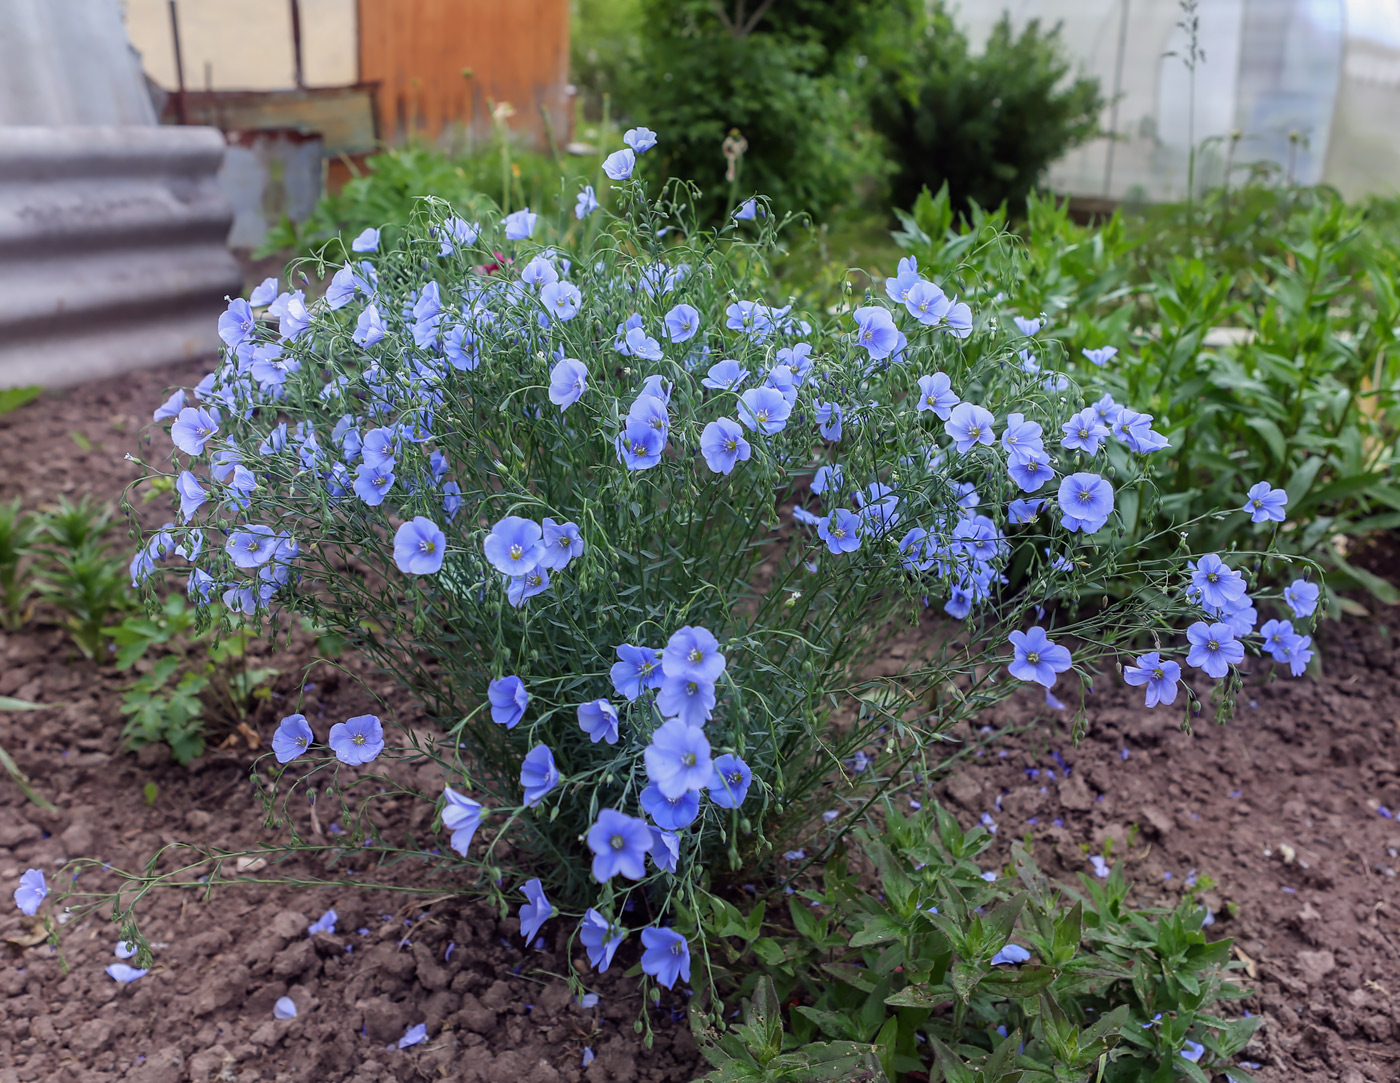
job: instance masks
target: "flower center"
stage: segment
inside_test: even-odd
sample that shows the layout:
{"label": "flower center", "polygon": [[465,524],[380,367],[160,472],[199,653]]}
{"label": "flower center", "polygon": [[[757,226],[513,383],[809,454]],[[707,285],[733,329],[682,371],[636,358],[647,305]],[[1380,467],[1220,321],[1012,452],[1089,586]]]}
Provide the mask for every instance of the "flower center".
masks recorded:
{"label": "flower center", "polygon": [[728,439],[723,445],[723,449],[728,452],[733,452],[737,451],[737,441],[733,439]]}
{"label": "flower center", "polygon": [[692,681],[687,684],[686,692],[688,696],[695,696],[698,692],[698,684]]}
{"label": "flower center", "polygon": [[756,414],[758,421],[765,423],[769,421],[769,411],[765,410],[759,410]]}
{"label": "flower center", "polygon": [[431,553],[435,551],[435,544],[432,540],[424,539],[419,543],[420,551],[424,553]]}
{"label": "flower center", "polygon": [[1219,644],[1217,640],[1211,639],[1213,640],[1208,641],[1207,646],[1210,651],[1214,652],[1219,650]]}
{"label": "flower center", "polygon": [[693,663],[698,663],[702,661],[704,657],[702,650],[695,646],[687,655],[687,660]]}
{"label": "flower center", "polygon": [[522,546],[518,544],[513,544],[510,548],[509,555],[512,560],[519,560],[523,558],[524,551]]}
{"label": "flower center", "polygon": [[306,747],[308,742],[304,736],[299,736],[295,738],[295,744],[300,747]]}
{"label": "flower center", "polygon": [[726,776],[727,781],[733,786],[737,786],[742,783],[742,774],[736,770]]}
{"label": "flower center", "polygon": [[622,850],[625,845],[625,839],[620,835],[614,835],[610,840],[610,846],[615,850]]}
{"label": "flower center", "polygon": [[355,745],[362,746],[366,743],[366,737],[362,734],[357,734],[352,737],[352,741]]}
{"label": "flower center", "polygon": [[1164,670],[1159,667],[1154,669],[1152,674],[1153,678],[1159,680],[1164,679]]}
{"label": "flower center", "polygon": [[1026,654],[1027,662],[1033,665],[1038,665],[1040,659],[1039,652],[1031,651]]}
{"label": "flower center", "polygon": [[969,439],[975,440],[980,439],[981,431],[979,426],[970,426],[967,432]]}
{"label": "flower center", "polygon": [[679,956],[683,954],[684,948],[683,944],[679,941],[673,943],[670,949],[673,955]]}
{"label": "flower center", "polygon": [[697,759],[696,754],[692,752],[688,752],[683,755],[681,759],[682,764],[687,767],[692,767],[696,765]]}
{"label": "flower center", "polygon": [[1207,581],[1213,584],[1218,582],[1219,577],[1217,573],[1211,572],[1206,575]]}
{"label": "flower center", "polygon": [[645,445],[640,441],[634,441],[632,445],[632,451],[634,455],[642,456],[646,453]]}

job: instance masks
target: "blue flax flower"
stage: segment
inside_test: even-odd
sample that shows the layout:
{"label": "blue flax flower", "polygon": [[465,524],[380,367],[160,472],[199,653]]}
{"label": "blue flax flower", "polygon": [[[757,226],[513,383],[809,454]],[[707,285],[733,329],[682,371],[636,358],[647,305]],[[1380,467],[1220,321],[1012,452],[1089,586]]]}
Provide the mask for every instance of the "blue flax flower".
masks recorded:
{"label": "blue flax flower", "polygon": [[720,652],[717,638],[705,628],[686,625],[681,628],[670,637],[662,654],[663,671],[667,677],[687,679],[709,684],[717,682],[726,669],[726,657]]}
{"label": "blue flax flower", "polygon": [[688,791],[674,799],[665,797],[653,782],[644,788],[638,796],[639,804],[658,826],[666,830],[679,831],[692,824],[698,815],[700,798],[698,791]]}
{"label": "blue flax flower", "polygon": [[1310,616],[1315,612],[1320,593],[1318,585],[1299,578],[1283,590],[1283,599],[1295,616],[1300,618]]}
{"label": "blue flax flower", "polygon": [[1244,658],[1244,646],[1236,640],[1232,631],[1225,623],[1194,622],[1187,630],[1187,637],[1190,644],[1187,660],[1188,665],[1201,669],[1209,676],[1216,679],[1222,678],[1228,673],[1230,665],[1242,662]]}
{"label": "blue flax flower", "polygon": [[1010,413],[1001,440],[1004,449],[1012,459],[1030,457],[1043,454],[1042,428],[1038,423],[1026,420],[1022,413]]}
{"label": "blue flax flower", "polygon": [[907,310],[919,322],[926,326],[935,326],[943,322],[952,307],[952,302],[938,286],[921,278],[912,284],[905,294],[904,303]]}
{"label": "blue flax flower", "polygon": [[1082,349],[1082,355],[1097,367],[1104,367],[1118,352],[1118,348],[1111,346],[1105,346],[1100,348],[1092,349],[1088,348]]}
{"label": "blue flax flower", "polygon": [[680,837],[676,832],[663,830],[656,827],[649,827],[651,842],[649,853],[657,867],[668,873],[675,874],[678,867],[680,848]]}
{"label": "blue flax flower", "polygon": [[747,390],[740,395],[739,420],[749,429],[768,435],[782,431],[791,413],[791,405],[783,394],[773,387],[764,386]]}
{"label": "blue flax flower", "polygon": [[698,791],[708,784],[713,770],[709,742],[701,728],[688,725],[679,719],[670,719],[653,733],[651,744],[644,750],[644,760],[649,780],[656,785],[664,797],[674,799],[689,791]]}
{"label": "blue flax flower", "polygon": [[38,869],[27,869],[20,877],[19,886],[13,893],[16,906],[27,916],[34,916],[49,893],[43,872]]}
{"label": "blue flax flower", "polygon": [[488,699],[492,721],[511,730],[522,720],[530,698],[522,680],[516,674],[489,681],[488,690]]}
{"label": "blue flax flower", "polygon": [[[1264,641],[1264,649],[1273,656],[1276,661],[1287,661],[1286,647],[1289,642],[1297,638],[1290,621],[1269,620],[1260,628],[1260,634]],[[1279,651],[1284,651],[1281,658]]]}
{"label": "blue flax flower", "polygon": [[1294,638],[1283,645],[1275,657],[1283,656],[1279,660],[1286,660],[1290,668],[1291,675],[1297,677],[1304,673],[1313,656],[1313,652],[1311,648],[1312,637],[1307,635],[1295,635]]}
{"label": "blue flax flower", "polygon": [[719,807],[730,809],[738,808],[744,801],[752,781],[752,772],[748,765],[740,758],[732,754],[724,754],[713,759],[713,773],[707,787],[712,803]]}
{"label": "blue flax flower", "polygon": [[522,577],[536,568],[544,553],[542,527],[530,520],[515,516],[505,516],[495,524],[482,545],[487,560],[497,570],[510,577]]}
{"label": "blue flax flower", "polygon": [[272,528],[265,525],[254,525],[243,530],[233,531],[227,540],[225,548],[230,558],[236,567],[245,570],[263,566],[276,555],[280,542]]}
{"label": "blue flax flower", "polygon": [[852,313],[857,325],[856,335],[858,344],[866,349],[872,360],[881,360],[889,357],[899,346],[900,336],[892,316],[888,310],[880,306],[865,306]]}
{"label": "blue flax flower", "polygon": [[819,424],[818,432],[823,439],[835,442],[840,442],[843,434],[843,409],[838,403],[815,401],[813,405],[814,415]]}
{"label": "blue flax flower", "polygon": [[538,566],[551,570],[561,570],[567,567],[572,560],[582,555],[585,548],[578,525],[573,522],[558,523],[550,517],[542,519],[543,553]]}
{"label": "blue flax flower", "polygon": [[136,968],[124,963],[115,963],[105,967],[105,973],[119,983],[125,985],[135,981],[149,973],[147,969]]}
{"label": "blue flax flower", "polygon": [[598,208],[599,204],[593,186],[587,184],[582,191],[577,194],[574,212],[576,219],[581,220]]}
{"label": "blue flax flower", "polygon": [[602,166],[603,171],[608,178],[614,181],[622,181],[631,177],[636,163],[636,154],[629,147],[613,152],[606,157]]}
{"label": "blue flax flower", "polygon": [[218,321],[218,334],[230,350],[235,350],[241,345],[251,339],[256,329],[256,322],[251,306],[248,301],[242,298],[236,298],[231,300],[225,313],[221,315]]}
{"label": "blue flax flower", "polygon": [[357,344],[367,349],[379,343],[386,337],[387,327],[376,305],[372,303],[364,308],[357,319],[355,330],[352,335],[352,340]]}
{"label": "blue flax flower", "polygon": [[667,433],[641,421],[629,419],[623,432],[617,438],[617,450],[619,459],[629,470],[636,471],[649,469],[659,464],[667,439]]}
{"label": "blue flax flower", "polygon": [[335,934],[338,919],[338,914],[334,909],[330,909],[325,912],[314,922],[307,926],[307,936],[313,936],[319,933]]}
{"label": "blue flax flower", "polygon": [[470,844],[483,816],[483,809],[481,804],[461,794],[449,787],[444,787],[444,796],[445,802],[441,816],[443,828],[451,834],[449,844],[452,850],[462,856],[467,856]]}
{"label": "blue flax flower", "polygon": [[1063,524],[1069,531],[1082,531],[1087,534],[1095,533],[1105,526],[1114,508],[1114,495],[1112,487],[1108,481],[1094,473],[1080,472],[1066,477],[1062,480],[1058,493],[1058,502],[1063,515]]}
{"label": "blue flax flower", "polygon": [[295,1003],[290,997],[284,996],[278,998],[273,1007],[274,1020],[288,1020],[296,1018],[298,1013]]}
{"label": "blue flax flower", "polygon": [[551,751],[546,745],[540,744],[531,749],[522,760],[520,779],[524,792],[524,803],[526,807],[535,807],[559,782],[560,776]]}
{"label": "blue flax flower", "polygon": [[751,455],[751,448],[739,424],[727,418],[722,418],[708,424],[701,434],[700,449],[707,466],[713,472],[725,475],[730,474],[738,462],[748,460]]}
{"label": "blue flax flower", "polygon": [[595,909],[589,907],[580,923],[578,936],[586,951],[590,964],[601,973],[606,971],[611,964],[616,951],[626,936],[625,931],[610,922]]}
{"label": "blue flax flower", "polygon": [[299,713],[294,713],[283,718],[280,722],[271,742],[271,748],[278,762],[284,764],[290,762],[306,752],[314,741],[314,735],[305,716]]}
{"label": "blue flax flower", "polygon": [[1087,407],[1074,415],[1063,426],[1064,437],[1060,443],[1067,449],[1080,451],[1091,456],[1096,454],[1109,435],[1109,430],[1092,407]]}
{"label": "blue flax flower", "polygon": [[430,519],[420,516],[400,525],[396,532],[394,543],[394,560],[399,570],[407,574],[418,575],[434,574],[442,568],[446,545],[445,533]]}
{"label": "blue flax flower", "polygon": [[505,235],[508,240],[517,241],[528,239],[532,234],[539,216],[526,207],[519,211],[514,212],[506,216],[503,221]]}
{"label": "blue flax flower", "polygon": [[817,494],[823,494],[829,490],[836,491],[840,489],[844,480],[844,472],[841,464],[831,464],[819,468],[815,473],[811,482],[811,491]]}
{"label": "blue flax flower", "polygon": [[605,808],[599,811],[596,821],[587,833],[587,845],[594,855],[592,870],[594,878],[604,883],[620,873],[625,879],[640,880],[645,874],[645,859],[652,842],[650,828],[643,820],[629,816],[610,808]]}
{"label": "blue flax flower", "polygon": [[157,422],[178,417],[180,411],[185,407],[186,397],[184,389],[177,389],[153,414],[153,421]]}
{"label": "blue flax flower", "polygon": [[327,741],[340,761],[349,765],[362,765],[375,759],[383,750],[385,746],[381,721],[374,714],[350,717],[346,722],[333,724]]}
{"label": "blue flax flower", "polygon": [[1124,668],[1123,674],[1125,682],[1133,686],[1146,686],[1145,705],[1150,708],[1163,704],[1170,705],[1175,702],[1181,672],[1180,665],[1174,661],[1162,659],[1158,652],[1149,652],[1137,658],[1133,666]]}
{"label": "blue flax flower", "polygon": [[249,296],[249,302],[254,308],[268,306],[278,295],[278,279],[274,276],[266,278],[256,287],[252,290]]}
{"label": "blue flax flower", "polygon": [[564,358],[553,367],[548,395],[550,402],[559,406],[561,413],[579,400],[587,386],[587,369],[581,361],[573,358]]}
{"label": "blue flax flower", "polygon": [[219,430],[220,418],[217,410],[207,410],[201,407],[186,407],[181,409],[171,428],[171,438],[174,445],[180,450],[190,455],[198,455],[203,453],[205,445]]}
{"label": "blue flax flower", "polygon": [[1239,572],[1226,566],[1217,554],[1206,554],[1199,558],[1192,572],[1188,594],[1198,594],[1202,605],[1214,610],[1222,610],[1243,598],[1246,592],[1246,583]]}
{"label": "blue flax flower", "polygon": [[[478,223],[469,223],[459,217],[450,217],[443,222],[441,227],[435,227],[434,235],[440,242],[439,256],[449,257],[455,254],[457,246],[469,247],[475,243],[481,229]],[[507,237],[511,233],[510,219],[507,218]],[[530,229],[533,229],[533,216],[530,216]],[[516,212],[528,214],[528,209],[524,212]],[[530,235],[527,229],[525,236]]]}
{"label": "blue flax flower", "polygon": [[852,552],[860,548],[863,521],[861,517],[847,509],[838,508],[819,521],[817,529],[818,537],[825,542],[830,552],[837,554]]}
{"label": "blue flax flower", "polygon": [[1012,943],[1008,943],[991,958],[991,965],[1017,965],[1028,961],[1031,956],[1030,952],[1022,946]]}
{"label": "blue flax flower", "polygon": [[642,930],[641,935],[644,951],[641,962],[643,972],[656,978],[657,982],[667,988],[673,988],[677,978],[688,983],[690,979],[690,955],[688,943],[684,937],[673,929],[648,927]]}
{"label": "blue flax flower", "polygon": [[692,305],[682,303],[675,306],[665,314],[664,323],[670,340],[677,343],[688,341],[697,333],[701,322],[699,313]]}
{"label": "blue flax flower", "polygon": [[372,227],[367,227],[351,241],[351,248],[353,252],[363,254],[377,251],[380,241],[380,230]]}
{"label": "blue flax flower", "polygon": [[207,499],[208,493],[199,483],[195,476],[188,470],[181,470],[174,486],[180,501],[180,513],[183,520],[188,522],[198,509]]}
{"label": "blue flax flower", "polygon": [[742,367],[738,361],[730,359],[724,359],[709,368],[706,376],[700,382],[706,387],[718,390],[734,390],[749,376],[749,370]]}
{"label": "blue flax flower", "polygon": [[918,381],[920,392],[920,396],[916,407],[917,411],[931,411],[940,419],[945,421],[949,419],[952,410],[961,400],[951,389],[951,381],[945,373],[939,371],[929,376],[921,376]]}
{"label": "blue flax flower", "polygon": [[691,726],[702,726],[712,715],[716,700],[715,685],[683,677],[674,677],[667,675],[663,680],[656,701],[657,710],[666,718],[677,718]]}
{"label": "blue flax flower", "polygon": [[1043,627],[1034,626],[1026,632],[1014,631],[1010,634],[1010,642],[1014,651],[1014,657],[1008,668],[1012,676],[1020,680],[1034,682],[1048,689],[1056,683],[1058,674],[1072,668],[1072,658],[1069,650],[1052,642]]}
{"label": "blue flax flower", "polygon": [[545,284],[540,294],[540,302],[551,319],[567,322],[577,316],[582,303],[582,292],[572,283],[556,281]]}
{"label": "blue flax flower", "polygon": [[520,889],[528,901],[520,906],[519,911],[521,934],[527,945],[534,941],[541,927],[555,913],[552,905],[545,896],[541,882],[537,877],[526,882]]}
{"label": "blue flax flower", "polygon": [[660,652],[649,648],[625,644],[615,648],[619,661],[611,667],[610,676],[615,691],[630,701],[635,701],[645,689],[659,688],[663,677]]}
{"label": "blue flax flower", "polygon": [[1008,504],[1008,519],[1011,524],[1018,525],[1032,521],[1038,513],[1041,507],[1045,502],[1044,498],[1015,499]]}
{"label": "blue flax flower", "polygon": [[601,698],[579,705],[577,709],[578,722],[582,731],[589,736],[591,743],[605,742],[614,746],[619,740],[619,723],[616,710],[608,700]]}
{"label": "blue flax flower", "polygon": [[1009,461],[1008,472],[1010,476],[1024,492],[1035,492],[1053,477],[1049,457],[1043,452],[1013,454]]}
{"label": "blue flax flower", "polygon": [[398,1040],[397,1048],[401,1050],[420,1044],[428,1040],[426,1023],[420,1023],[408,1027],[402,1037]]}
{"label": "blue flax flower", "polygon": [[1268,521],[1281,522],[1285,521],[1285,509],[1288,499],[1285,490],[1278,488],[1271,488],[1267,482],[1258,482],[1248,490],[1247,499],[1241,510],[1249,514],[1253,523],[1259,523]]}
{"label": "blue flax flower", "polygon": [[978,445],[991,445],[995,440],[993,415],[983,407],[962,401],[952,408],[945,423],[945,431],[954,442],[957,452],[964,455]]}
{"label": "blue flax flower", "polygon": [[372,466],[368,463],[362,463],[357,467],[352,488],[355,494],[368,506],[376,507],[382,504],[388,492],[394,484],[396,477],[391,468]]}

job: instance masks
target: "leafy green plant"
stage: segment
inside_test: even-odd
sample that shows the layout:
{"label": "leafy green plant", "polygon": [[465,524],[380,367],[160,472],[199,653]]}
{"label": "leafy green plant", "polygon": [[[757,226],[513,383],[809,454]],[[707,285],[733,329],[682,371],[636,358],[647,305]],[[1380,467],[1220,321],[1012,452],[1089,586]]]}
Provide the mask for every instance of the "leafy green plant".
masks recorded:
{"label": "leafy green plant", "polygon": [[168,655],[159,659],[148,674],[138,679],[125,693],[120,711],[129,717],[122,730],[128,748],[137,749],[151,743],[165,742],[177,763],[186,764],[202,753],[205,746],[202,694],[210,683],[203,675],[188,670],[181,672],[184,661],[179,655]]}
{"label": "leafy green plant", "polygon": [[0,503],[0,626],[11,632],[18,631],[24,622],[34,587],[33,578],[28,574],[20,575],[21,564],[31,565],[39,527],[33,515],[22,510],[19,497],[7,503]]}
{"label": "leafy green plant", "polygon": [[[873,1054],[881,1072],[864,1078],[899,1081],[936,1070],[956,1083],[1172,1080],[1208,1080],[1205,1069],[1224,1066],[1243,1048],[1259,1021],[1214,1015],[1214,1006],[1245,994],[1230,978],[1230,940],[1208,941],[1202,931],[1207,912],[1188,897],[1174,908],[1131,909],[1121,864],[1103,881],[1083,876],[1082,892],[1051,885],[1019,842],[1011,846],[1011,873],[984,870],[977,861],[994,840],[982,826],[965,832],[952,815],[937,806],[907,818],[887,802],[883,829],[857,828],[853,849],[873,860],[879,891],[839,860],[826,863],[821,887],[801,890],[789,898],[790,930],[776,935],[739,937],[761,977],[746,978],[751,993],[745,1025],[728,1032],[702,1024],[700,1037],[715,1069],[708,1080],[760,1083],[785,1079],[863,1078],[821,1074],[832,1059],[854,1064]],[[781,1025],[777,1002],[795,1004]],[[1247,1081],[1249,1073],[1231,1065],[1232,1076]]]}
{"label": "leafy green plant", "polygon": [[103,662],[104,630],[115,617],[134,608],[135,599],[129,585],[125,561],[113,553],[106,538],[113,521],[113,510],[85,497],[74,503],[62,497],[54,507],[38,513],[36,520],[39,536],[40,565],[36,586],[41,597],[67,615],[65,624],[76,646],[90,659]]}
{"label": "leafy green plant", "polygon": [[122,732],[130,749],[164,741],[176,761],[184,765],[203,751],[209,724],[228,731],[240,725],[270,692],[270,683],[279,671],[269,667],[248,667],[247,648],[252,636],[239,630],[218,635],[207,623],[201,631],[196,612],[179,595],[171,595],[149,613],[133,615],[105,631],[117,648],[116,665],[120,671],[135,667],[153,648],[163,652],[153,665],[126,690],[121,711],[129,716]]}

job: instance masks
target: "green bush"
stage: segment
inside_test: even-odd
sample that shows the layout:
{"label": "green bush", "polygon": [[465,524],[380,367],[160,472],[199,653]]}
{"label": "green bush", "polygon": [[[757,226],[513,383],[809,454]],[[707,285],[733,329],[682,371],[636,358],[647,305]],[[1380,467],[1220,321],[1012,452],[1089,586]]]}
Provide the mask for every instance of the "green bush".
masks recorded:
{"label": "green bush", "polygon": [[[1216,1005],[1246,995],[1229,977],[1231,940],[1208,941],[1202,930],[1209,914],[1188,896],[1173,909],[1131,909],[1120,865],[1103,881],[1083,876],[1082,894],[1049,883],[1021,843],[1012,843],[1010,870],[984,870],[977,860],[995,840],[982,826],[966,831],[941,807],[907,818],[886,802],[883,830],[858,829],[851,849],[875,865],[879,890],[847,868],[842,851],[824,866],[822,886],[800,889],[788,899],[788,921],[769,937],[735,929],[750,968],[745,1023],[727,1031],[713,1023],[701,1029],[704,1052],[716,1067],[707,1083],[775,1083],[780,1080],[901,1080],[936,1071],[950,1083],[1177,1080],[1207,1081],[1209,1069],[1226,1067],[1242,1083],[1252,1077],[1229,1061],[1244,1048],[1260,1019],[1228,1019],[1216,1013]],[[778,1004],[795,1005],[784,1020]],[[1011,945],[1021,949],[1014,957],[1001,954]]]}
{"label": "green bush", "polygon": [[[700,0],[642,0],[639,50],[621,104],[631,118],[661,133],[658,154],[664,176],[692,179],[703,191],[701,215],[713,221],[756,191],[769,197],[780,212],[805,211],[821,216],[858,201],[858,190],[884,173],[885,163],[869,125],[866,92],[857,70],[859,50],[873,28],[903,6],[903,0],[866,0],[838,5],[808,0],[779,0],[771,5],[714,4]],[[723,146],[732,131],[747,145],[731,182]]]}
{"label": "green bush", "polygon": [[1006,15],[997,23],[981,55],[972,54],[966,37],[940,2],[932,9],[898,65],[890,69],[872,101],[876,125],[888,142],[888,152],[895,165],[890,187],[894,206],[910,206],[923,187],[947,184],[956,207],[1009,205],[1018,209],[1054,159],[1098,133],[1098,116],[1105,103],[1096,79],[1072,76],[1072,65],[1061,44],[1058,27],[1046,30],[1034,19],[1017,35]]}

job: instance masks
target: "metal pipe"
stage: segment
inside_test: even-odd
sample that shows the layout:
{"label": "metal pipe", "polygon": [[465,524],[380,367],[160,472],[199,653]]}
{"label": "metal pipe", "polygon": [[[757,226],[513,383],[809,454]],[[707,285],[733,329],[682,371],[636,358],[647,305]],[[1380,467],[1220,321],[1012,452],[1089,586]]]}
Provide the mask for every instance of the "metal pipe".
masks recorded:
{"label": "metal pipe", "polygon": [[1103,197],[1110,198],[1111,179],[1114,160],[1114,155],[1118,134],[1117,129],[1118,109],[1121,92],[1129,8],[1130,0],[1122,0],[1112,99],[1110,109],[1110,137],[1107,150],[1104,176]]}
{"label": "metal pipe", "polygon": [[177,87],[175,102],[176,118],[181,125],[188,123],[185,96],[186,91],[181,48],[177,7],[177,0],[168,0],[168,5],[172,36]]}
{"label": "metal pipe", "polygon": [[289,0],[290,7],[292,42],[294,54],[294,81],[297,88],[304,88],[305,84],[303,65],[303,57],[300,10],[299,0]]}

